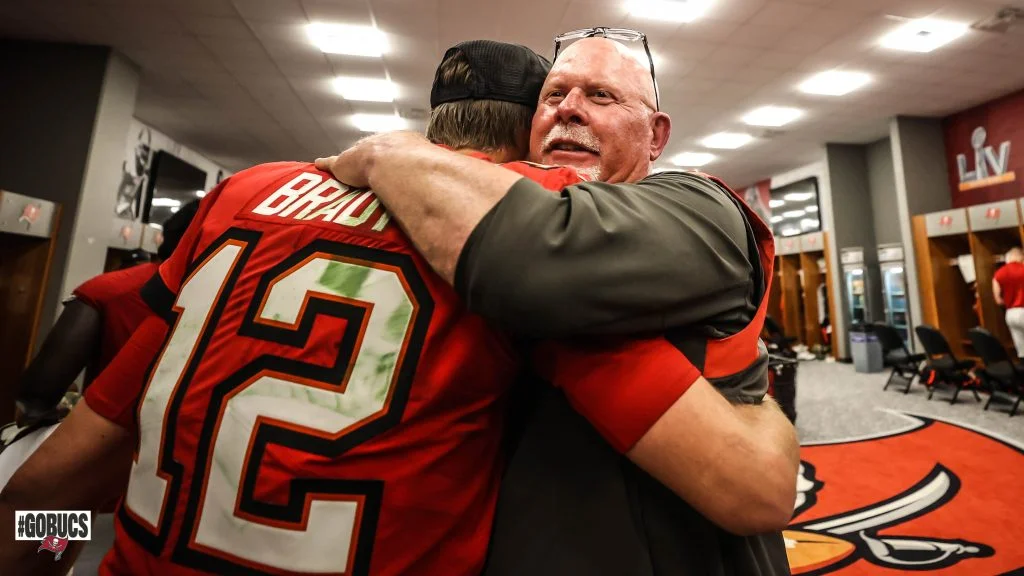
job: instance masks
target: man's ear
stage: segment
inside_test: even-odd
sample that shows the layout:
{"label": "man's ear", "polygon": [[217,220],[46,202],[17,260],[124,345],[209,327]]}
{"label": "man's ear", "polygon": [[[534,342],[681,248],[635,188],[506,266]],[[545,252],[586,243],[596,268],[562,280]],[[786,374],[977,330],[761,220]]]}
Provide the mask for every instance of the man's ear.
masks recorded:
{"label": "man's ear", "polygon": [[671,120],[668,114],[661,112],[656,112],[651,116],[652,136],[650,151],[650,159],[652,162],[656,160],[660,157],[668,143],[671,132]]}

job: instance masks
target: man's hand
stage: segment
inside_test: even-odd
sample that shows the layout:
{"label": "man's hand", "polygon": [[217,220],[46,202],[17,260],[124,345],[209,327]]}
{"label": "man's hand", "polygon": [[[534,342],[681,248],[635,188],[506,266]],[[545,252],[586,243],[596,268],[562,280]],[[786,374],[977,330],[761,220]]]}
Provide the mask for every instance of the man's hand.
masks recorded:
{"label": "man's hand", "polygon": [[516,173],[477,159],[433,145],[421,135],[409,132],[392,132],[367,137],[340,155],[318,159],[315,166],[329,171],[340,181],[350,186],[371,188],[391,216],[405,231],[420,253],[441,277],[452,284],[457,262],[467,238],[486,213],[492,209],[521,177]]}
{"label": "man's hand", "polygon": [[315,160],[316,168],[332,173],[336,179],[343,183],[356,188],[371,188],[371,173],[378,159],[390,150],[419,146],[430,145],[429,141],[423,136],[417,133],[404,131],[377,134],[361,139],[352,147],[337,155]]}

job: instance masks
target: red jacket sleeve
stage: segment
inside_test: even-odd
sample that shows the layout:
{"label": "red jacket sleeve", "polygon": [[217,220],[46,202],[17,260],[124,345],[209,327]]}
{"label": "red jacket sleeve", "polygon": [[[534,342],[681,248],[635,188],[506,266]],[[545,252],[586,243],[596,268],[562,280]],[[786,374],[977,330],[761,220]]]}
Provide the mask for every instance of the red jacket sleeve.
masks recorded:
{"label": "red jacket sleeve", "polygon": [[135,332],[111,362],[85,391],[84,398],[92,410],[101,416],[129,430],[134,430],[134,415],[135,409],[148,381],[149,372],[167,335],[168,326],[162,318],[157,316],[149,316]]}
{"label": "red jacket sleeve", "polygon": [[604,340],[600,343],[544,342],[536,348],[533,360],[538,373],[554,385],[563,389],[575,410],[584,416],[615,449],[623,453],[628,452],[661,416],[679,399],[700,376],[700,372],[676,347],[662,336],[650,338]]}

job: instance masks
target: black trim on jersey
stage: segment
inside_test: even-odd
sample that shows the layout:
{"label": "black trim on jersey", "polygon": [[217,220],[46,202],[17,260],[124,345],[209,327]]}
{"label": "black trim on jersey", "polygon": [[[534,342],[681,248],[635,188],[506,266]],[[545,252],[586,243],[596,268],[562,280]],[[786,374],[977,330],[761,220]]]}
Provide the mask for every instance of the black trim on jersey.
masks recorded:
{"label": "black trim on jersey", "polygon": [[172,310],[176,295],[167,287],[158,270],[143,286],[140,290],[140,294],[142,299],[155,314],[163,318],[169,322],[173,319]]}
{"label": "black trim on jersey", "polygon": [[[179,495],[183,466],[172,458],[179,411],[189,382],[194,375],[227,303],[233,288],[262,234],[257,231],[231,228],[215,240],[207,249],[191,262],[186,273],[186,278],[226,243],[231,240],[237,240],[245,244],[229,275],[225,280],[220,296],[213,306],[205,329],[197,342],[194,354],[181,376],[181,381],[168,407],[166,423],[163,433],[162,458],[158,465],[160,470],[170,475],[162,525],[158,527],[158,534],[154,534],[143,525],[137,522],[126,512],[124,503],[118,509],[118,515],[126,532],[153,556],[160,556],[168,537]],[[159,355],[154,359],[147,372],[147,382],[173,333],[173,329],[180,315],[173,311],[173,304],[166,309],[172,328],[168,332]],[[162,286],[170,294],[161,279],[157,285],[152,278],[146,285]],[[159,299],[160,293],[155,291]]]}
{"label": "black trim on jersey", "polygon": [[[400,269],[417,305],[417,311],[402,361],[394,380],[390,405],[382,416],[334,440],[321,438],[265,423],[257,427],[250,456],[243,468],[240,508],[247,513],[280,522],[297,523],[301,521],[307,496],[311,494],[351,494],[365,496],[351,576],[368,575],[384,483],[375,480],[295,479],[290,484],[288,502],[282,505],[258,501],[254,494],[260,463],[268,445],[273,444],[328,458],[337,458],[354,447],[396,426],[402,418],[433,312],[433,299],[412,258],[405,254],[317,239],[265,273],[260,280],[239,331],[240,335],[300,348],[306,345],[318,314],[348,319],[334,364],[328,367],[269,355],[260,356],[214,387],[197,445],[192,483],[172,559],[175,563],[218,574],[237,573],[241,567],[233,562],[189,547],[196,524],[209,453],[212,449],[214,428],[226,396],[262,371],[272,371],[312,380],[340,385],[354,357],[365,313],[365,309],[312,295],[295,330],[255,322],[261,303],[274,280],[316,252],[384,264]],[[246,573],[265,573],[247,566]]]}

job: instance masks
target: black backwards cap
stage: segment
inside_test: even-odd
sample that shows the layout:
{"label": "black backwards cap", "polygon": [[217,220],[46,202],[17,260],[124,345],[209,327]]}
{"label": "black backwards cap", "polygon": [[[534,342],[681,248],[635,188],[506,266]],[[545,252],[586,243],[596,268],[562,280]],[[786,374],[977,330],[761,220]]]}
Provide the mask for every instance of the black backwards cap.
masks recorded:
{"label": "black backwards cap", "polygon": [[469,83],[441,85],[441,66],[437,70],[431,92],[430,103],[432,109],[440,104],[461,100],[495,100],[519,104],[535,108],[538,102],[540,91],[551,66],[550,62],[527,47],[520,45],[487,40],[474,40],[460,43],[446,51],[441,64],[460,53],[465,57],[472,72],[472,79]]}

